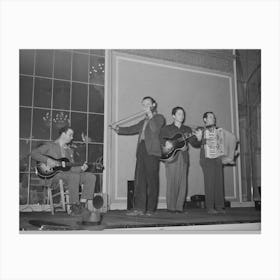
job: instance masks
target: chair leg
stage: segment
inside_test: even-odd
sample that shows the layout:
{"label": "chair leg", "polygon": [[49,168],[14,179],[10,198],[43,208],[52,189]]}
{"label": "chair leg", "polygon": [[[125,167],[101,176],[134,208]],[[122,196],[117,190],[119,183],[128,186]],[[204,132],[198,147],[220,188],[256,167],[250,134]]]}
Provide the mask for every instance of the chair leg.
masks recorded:
{"label": "chair leg", "polygon": [[54,215],[54,206],[53,202],[52,193],[51,187],[48,187],[48,191],[47,189],[48,193],[48,198],[50,202],[50,206],[52,215]]}
{"label": "chair leg", "polygon": [[66,206],[66,210],[67,214],[69,214],[70,216],[71,211],[70,206],[71,208],[69,201],[69,193],[67,190],[65,193]]}
{"label": "chair leg", "polygon": [[49,204],[49,196],[48,191],[46,187],[45,186],[43,190],[44,200],[44,204]]}
{"label": "chair leg", "polygon": [[59,182],[60,194],[60,198],[63,211],[66,211],[65,202],[65,196],[63,182],[60,178]]}

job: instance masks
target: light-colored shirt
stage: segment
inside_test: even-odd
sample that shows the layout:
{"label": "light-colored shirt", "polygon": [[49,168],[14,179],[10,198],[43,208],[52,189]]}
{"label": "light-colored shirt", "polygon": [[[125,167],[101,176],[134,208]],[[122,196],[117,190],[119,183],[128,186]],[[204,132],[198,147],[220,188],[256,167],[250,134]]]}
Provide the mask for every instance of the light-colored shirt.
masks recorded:
{"label": "light-colored shirt", "polygon": [[145,129],[149,121],[149,120],[147,117],[144,122],[143,127],[140,138],[140,142],[142,140],[145,140]]}

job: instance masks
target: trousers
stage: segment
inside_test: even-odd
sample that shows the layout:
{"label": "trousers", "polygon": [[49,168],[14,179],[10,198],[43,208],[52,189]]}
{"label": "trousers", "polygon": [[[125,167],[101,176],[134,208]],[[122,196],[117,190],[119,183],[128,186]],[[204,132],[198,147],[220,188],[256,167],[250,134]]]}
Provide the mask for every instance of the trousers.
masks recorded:
{"label": "trousers", "polygon": [[77,173],[69,171],[67,172],[62,172],[57,174],[54,178],[54,180],[58,180],[61,179],[66,183],[66,187],[69,191],[69,202],[70,204],[74,204],[79,202],[79,185],[83,185],[82,193],[81,195],[81,199],[88,199],[92,200],[93,198],[96,180],[96,176],[94,174],[87,172]]}
{"label": "trousers", "polygon": [[202,168],[204,176],[205,196],[205,202],[206,208],[210,209],[217,208],[223,208],[224,206],[224,200],[223,177],[223,171],[222,162],[220,158],[211,159],[207,158],[200,160],[200,164]]}
{"label": "trousers", "polygon": [[167,188],[166,195],[167,209],[173,211],[182,211],[183,209],[186,197],[187,187],[187,163],[185,162],[181,153],[179,153],[178,158],[175,162],[169,163],[166,164],[166,170]]}
{"label": "trousers", "polygon": [[157,207],[158,194],[159,188],[159,157],[153,155],[149,155],[146,149],[145,142],[142,140],[139,144],[137,150],[137,156],[135,174],[135,181],[134,204],[134,209],[145,211],[155,211]]}

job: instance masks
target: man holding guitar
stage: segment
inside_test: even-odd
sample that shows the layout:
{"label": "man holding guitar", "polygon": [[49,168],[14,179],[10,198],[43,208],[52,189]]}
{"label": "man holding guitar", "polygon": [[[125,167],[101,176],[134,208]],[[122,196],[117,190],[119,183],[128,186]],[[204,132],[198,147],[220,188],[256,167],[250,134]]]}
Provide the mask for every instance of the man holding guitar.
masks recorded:
{"label": "man holding guitar", "polygon": [[[86,163],[75,167],[73,156],[73,151],[68,144],[72,141],[74,133],[73,129],[67,126],[60,129],[59,134],[59,138],[53,142],[49,142],[33,150],[30,157],[39,162],[37,168],[41,170],[38,175],[42,178],[50,178],[54,181],[61,179],[65,182],[69,190],[69,202],[72,204],[71,209],[73,214],[80,214],[83,207],[87,207],[90,211],[94,209],[92,203],[96,179],[95,175],[91,173],[86,173],[88,166]],[[79,200],[79,186],[83,183],[83,188],[80,201]],[[54,172],[57,168],[57,170],[63,170],[59,172]],[[67,168],[69,163],[72,165]],[[44,170],[45,177],[42,175]],[[56,175],[51,176],[52,172]],[[62,158],[66,160],[57,160]],[[67,170],[69,171],[62,171]]]}
{"label": "man holding guitar", "polygon": [[181,107],[178,106],[172,109],[172,117],[174,121],[172,124],[167,125],[161,129],[160,137],[162,148],[162,156],[161,160],[166,163],[167,190],[166,194],[167,208],[169,212],[183,212],[183,208],[185,201],[188,183],[189,154],[188,149],[188,142],[195,147],[200,147],[200,143],[201,135],[201,131],[196,131],[193,135],[192,129],[189,127],[184,125],[185,115],[185,110]]}

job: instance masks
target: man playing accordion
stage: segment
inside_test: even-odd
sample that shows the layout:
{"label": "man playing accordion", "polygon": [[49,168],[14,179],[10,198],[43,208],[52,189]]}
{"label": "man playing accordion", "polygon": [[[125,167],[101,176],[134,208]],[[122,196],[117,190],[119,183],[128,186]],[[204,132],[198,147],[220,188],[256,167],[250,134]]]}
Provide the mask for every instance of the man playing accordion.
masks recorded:
{"label": "man playing accordion", "polygon": [[225,213],[224,206],[223,170],[223,164],[234,164],[234,153],[236,146],[236,139],[233,134],[221,128],[216,128],[216,118],[213,112],[207,112],[203,114],[203,119],[205,126],[202,132],[201,139],[201,143],[200,164],[202,168],[204,176],[205,194],[205,204],[209,214]]}

